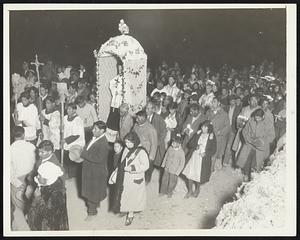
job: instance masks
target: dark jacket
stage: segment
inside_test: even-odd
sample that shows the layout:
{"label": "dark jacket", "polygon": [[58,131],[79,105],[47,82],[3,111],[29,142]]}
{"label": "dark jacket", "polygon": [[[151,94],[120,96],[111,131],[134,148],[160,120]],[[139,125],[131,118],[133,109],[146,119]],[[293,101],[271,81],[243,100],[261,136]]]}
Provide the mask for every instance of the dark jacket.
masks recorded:
{"label": "dark jacket", "polygon": [[[211,160],[212,156],[216,153],[217,147],[216,137],[214,133],[211,133],[208,138],[205,150],[205,155],[202,160],[201,174],[201,178],[200,183],[204,183],[208,181],[209,181],[210,176],[211,172],[211,166],[212,162]],[[188,151],[186,155],[186,162],[188,162],[191,158],[193,153],[196,149],[198,145],[198,141],[200,136],[202,132],[203,131],[199,130],[193,136],[188,143],[187,146]]]}
{"label": "dark jacket", "polygon": [[107,195],[107,179],[108,175],[107,162],[108,158],[109,148],[108,142],[105,136],[103,136],[94,143],[93,142],[92,146],[87,150],[88,143],[84,148],[80,156],[85,160],[82,163],[82,190],[81,192],[83,197],[91,201],[96,203],[105,199]]}
{"label": "dark jacket", "polygon": [[151,123],[154,127],[157,133],[158,146],[156,154],[154,163],[156,166],[160,166],[162,162],[166,149],[165,150],[165,145],[164,141],[167,133],[166,124],[163,118],[159,115],[155,113],[153,113],[153,117],[152,118]]}

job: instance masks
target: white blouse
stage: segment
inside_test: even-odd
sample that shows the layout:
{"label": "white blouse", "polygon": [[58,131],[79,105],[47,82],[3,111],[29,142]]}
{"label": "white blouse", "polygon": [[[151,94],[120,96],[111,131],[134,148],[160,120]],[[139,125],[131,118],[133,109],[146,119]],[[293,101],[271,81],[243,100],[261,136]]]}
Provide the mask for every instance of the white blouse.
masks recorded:
{"label": "white blouse", "polygon": [[79,135],[79,138],[77,139],[73,142],[69,144],[65,143],[64,144],[64,148],[65,150],[69,150],[73,145],[78,145],[82,147],[84,147],[85,143],[84,126],[83,121],[79,118],[81,117],[77,116],[71,121],[67,121],[68,115],[64,116],[64,138],[66,138],[73,135]]}

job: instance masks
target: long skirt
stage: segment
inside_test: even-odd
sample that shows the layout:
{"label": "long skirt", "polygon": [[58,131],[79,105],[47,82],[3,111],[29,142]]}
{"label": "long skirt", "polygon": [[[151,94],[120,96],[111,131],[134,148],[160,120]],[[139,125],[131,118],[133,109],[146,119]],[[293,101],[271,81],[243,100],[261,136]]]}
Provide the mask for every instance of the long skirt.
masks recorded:
{"label": "long skirt", "polygon": [[142,211],[145,209],[146,205],[146,189],[145,180],[143,177],[141,182],[136,182],[134,179],[134,174],[133,174],[126,172],[124,174],[123,191],[121,196],[120,207],[120,211],[123,212],[137,212]]}
{"label": "long skirt", "polygon": [[40,196],[34,198],[31,207],[28,212],[28,222],[29,226],[32,231],[63,230],[69,230],[66,199],[66,190],[62,179],[60,177],[56,182],[49,186],[42,187]]}
{"label": "long skirt", "polygon": [[201,177],[202,159],[203,159],[197,150],[193,152],[193,153],[190,160],[188,162],[182,173],[184,175],[190,180],[192,180],[196,182],[200,182]]}

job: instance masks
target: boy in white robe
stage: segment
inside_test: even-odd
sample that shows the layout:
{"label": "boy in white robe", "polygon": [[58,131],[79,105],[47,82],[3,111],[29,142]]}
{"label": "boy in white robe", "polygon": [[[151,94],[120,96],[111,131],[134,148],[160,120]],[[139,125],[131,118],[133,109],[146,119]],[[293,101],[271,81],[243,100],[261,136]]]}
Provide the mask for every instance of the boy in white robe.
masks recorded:
{"label": "boy in white robe", "polygon": [[29,102],[30,97],[29,92],[23,92],[21,95],[21,102],[17,104],[15,116],[16,121],[16,125],[21,126],[23,126],[25,130],[25,140],[30,142],[35,145],[36,145],[37,139],[37,130],[40,129],[40,125],[37,107]]}

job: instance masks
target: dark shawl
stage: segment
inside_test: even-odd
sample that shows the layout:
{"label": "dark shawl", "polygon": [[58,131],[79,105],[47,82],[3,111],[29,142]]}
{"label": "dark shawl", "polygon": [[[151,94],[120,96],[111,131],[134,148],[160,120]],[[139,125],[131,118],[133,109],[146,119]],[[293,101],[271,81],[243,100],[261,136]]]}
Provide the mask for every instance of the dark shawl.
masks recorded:
{"label": "dark shawl", "polygon": [[[201,175],[200,183],[202,184],[208,181],[210,177],[211,173],[211,166],[212,162],[211,160],[212,156],[216,153],[217,147],[216,137],[214,133],[210,133],[213,135],[212,140],[209,134],[205,150],[205,155],[202,160]],[[188,143],[187,145],[188,151],[186,155],[186,164],[191,158],[193,153],[196,149],[198,144],[199,137],[201,136],[201,132],[200,130],[196,133],[195,133]]]}
{"label": "dark shawl", "polygon": [[66,198],[66,190],[62,179],[58,178],[56,182],[49,186],[41,186],[41,194],[39,197],[35,197],[30,208],[28,212],[28,222],[30,229],[34,231],[63,230],[69,230],[68,217],[67,213]]}

